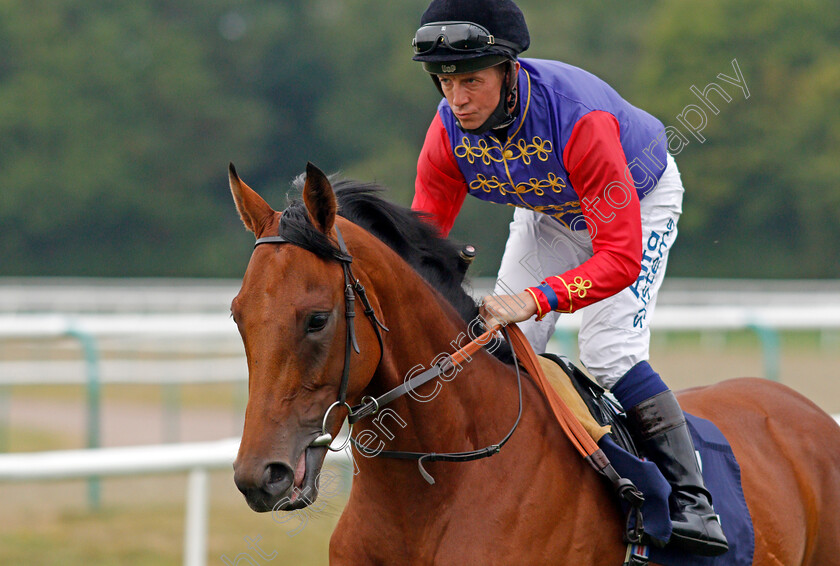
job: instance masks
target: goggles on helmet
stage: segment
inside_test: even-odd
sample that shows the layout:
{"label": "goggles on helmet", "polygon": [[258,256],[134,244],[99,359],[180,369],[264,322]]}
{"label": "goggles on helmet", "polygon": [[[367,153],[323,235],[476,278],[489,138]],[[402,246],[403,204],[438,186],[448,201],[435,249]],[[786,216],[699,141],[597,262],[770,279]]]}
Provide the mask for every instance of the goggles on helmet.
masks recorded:
{"label": "goggles on helmet", "polygon": [[457,21],[453,22],[434,22],[424,25],[418,29],[412,42],[416,56],[430,53],[442,45],[454,52],[468,53],[481,52],[495,46],[507,47],[517,53],[521,50],[519,46],[511,42],[496,38],[483,27],[471,22]]}

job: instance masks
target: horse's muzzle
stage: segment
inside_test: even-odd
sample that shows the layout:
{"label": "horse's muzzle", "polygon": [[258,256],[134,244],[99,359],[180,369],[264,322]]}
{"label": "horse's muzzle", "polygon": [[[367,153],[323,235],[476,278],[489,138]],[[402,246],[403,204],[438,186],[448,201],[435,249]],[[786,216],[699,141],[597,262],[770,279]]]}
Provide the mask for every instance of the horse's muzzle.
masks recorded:
{"label": "horse's muzzle", "polygon": [[288,464],[280,462],[264,463],[249,468],[244,466],[236,466],[234,476],[234,482],[252,509],[259,512],[271,511],[276,502],[281,500],[286,494],[291,492],[294,479],[294,472]]}
{"label": "horse's muzzle", "polygon": [[284,462],[265,462],[242,465],[238,460],[235,464],[234,483],[243,494],[248,504],[256,512],[266,512],[276,510],[292,510],[305,507],[313,502],[317,496],[317,484],[316,480],[323,462],[326,448],[309,448],[304,449],[298,467],[304,468],[297,473],[303,476],[296,479],[296,473],[292,466]]}

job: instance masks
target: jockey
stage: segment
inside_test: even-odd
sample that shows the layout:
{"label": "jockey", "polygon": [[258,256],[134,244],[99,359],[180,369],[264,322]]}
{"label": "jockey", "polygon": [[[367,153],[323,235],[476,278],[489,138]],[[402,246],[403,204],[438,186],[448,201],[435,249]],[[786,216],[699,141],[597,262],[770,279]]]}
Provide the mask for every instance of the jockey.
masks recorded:
{"label": "jockey", "polygon": [[692,553],[714,556],[729,548],[704,483],[684,417],[673,393],[648,363],[650,323],[682,209],[683,186],[674,158],[668,153],[664,127],[658,119],[628,103],[603,81],[584,70],[557,61],[517,58],[530,45],[529,33],[521,11],[511,0],[433,0],[423,15],[413,42],[414,54],[443,96],[430,126],[418,162],[413,209],[424,213],[447,236],[467,194],[489,201],[516,207],[494,294],[483,299],[482,314],[501,323],[517,322],[537,352],[544,352],[558,316],[584,308],[579,337],[580,359],[590,373],[622,403],[641,445],[672,486],[671,511],[673,534],[669,543]]}

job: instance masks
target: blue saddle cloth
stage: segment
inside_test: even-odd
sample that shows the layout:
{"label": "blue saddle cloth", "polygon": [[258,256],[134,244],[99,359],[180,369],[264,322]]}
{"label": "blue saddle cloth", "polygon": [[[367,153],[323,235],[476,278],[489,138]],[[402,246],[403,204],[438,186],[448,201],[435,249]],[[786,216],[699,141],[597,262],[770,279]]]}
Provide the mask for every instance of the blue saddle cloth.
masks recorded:
{"label": "blue saddle cloth", "polygon": [[[650,548],[650,561],[668,566],[748,566],[752,564],[755,542],[752,523],[741,485],[740,468],[728,442],[718,428],[710,421],[686,413],[688,425],[700,458],[705,484],[712,496],[714,506],[729,544],[729,552],[717,557],[707,557],[687,554],[668,548]],[[619,474],[631,480],[645,494],[645,503],[642,509],[645,532],[655,539],[666,540],[670,537],[671,529],[668,501],[670,487],[658,469],[652,462],[641,460],[617,445],[607,434],[599,444]]]}

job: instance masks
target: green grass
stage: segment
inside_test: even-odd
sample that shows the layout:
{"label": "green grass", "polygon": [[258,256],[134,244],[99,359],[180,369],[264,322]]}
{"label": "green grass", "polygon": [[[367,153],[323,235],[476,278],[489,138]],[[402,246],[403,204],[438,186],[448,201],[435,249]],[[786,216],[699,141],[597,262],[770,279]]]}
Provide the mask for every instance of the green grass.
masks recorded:
{"label": "green grass", "polygon": [[[244,381],[238,383],[219,383],[178,385],[140,384],[105,384],[101,386],[101,398],[102,402],[113,401],[160,405],[165,402],[165,396],[174,395],[180,407],[187,408],[230,409],[243,408],[247,397],[247,385]],[[86,401],[86,386],[74,384],[59,384],[55,385],[17,385],[9,387],[6,394],[15,398],[46,399],[81,403]]]}
{"label": "green grass", "polygon": [[[0,517],[0,564],[83,566],[155,566],[178,565],[182,563],[185,506],[184,499],[186,475],[179,474],[126,479],[107,479],[103,481],[103,507],[97,511],[89,510],[84,500],[85,483],[80,481],[34,484],[0,485],[0,496],[4,501]],[[231,471],[220,471],[211,473],[211,493],[207,565],[222,565],[221,555],[225,555],[232,561],[238,554],[250,552],[257,564],[265,563],[255,551],[249,549],[246,537],[253,541],[269,556],[275,551],[281,559],[271,564],[319,566],[328,564],[328,542],[344,504],[344,494],[329,501],[327,508],[308,518],[300,533],[290,536],[301,524],[296,518],[280,525],[270,515],[252,512],[233,485]]]}
{"label": "green grass", "polygon": [[35,430],[25,427],[16,427],[0,426],[0,452],[34,452],[66,449],[70,446],[77,444],[75,435]]}
{"label": "green grass", "polygon": [[[182,564],[184,517],[183,505],[109,506],[97,512],[83,511],[63,513],[57,518],[0,532],[0,563],[53,566],[161,566]],[[269,556],[274,552],[283,557],[277,564],[293,564],[301,566],[327,565],[328,541],[335,524],[331,517],[311,522],[296,536],[290,537],[266,515],[259,515],[249,510],[243,501],[237,506],[228,504],[211,506],[213,516],[209,523],[207,564],[222,564],[222,554],[232,561],[241,553],[249,553],[258,564],[263,562],[255,551],[249,549],[246,537],[257,544]]]}

